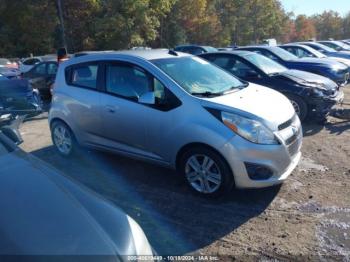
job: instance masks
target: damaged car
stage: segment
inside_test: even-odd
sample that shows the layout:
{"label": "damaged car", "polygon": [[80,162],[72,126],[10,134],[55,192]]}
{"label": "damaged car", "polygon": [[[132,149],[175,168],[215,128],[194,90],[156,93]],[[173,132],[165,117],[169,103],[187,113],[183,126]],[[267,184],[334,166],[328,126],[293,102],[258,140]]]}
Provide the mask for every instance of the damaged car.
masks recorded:
{"label": "damaged car", "polygon": [[222,52],[202,54],[201,57],[209,61],[226,70],[236,76],[244,80],[271,88],[282,93],[289,98],[296,112],[301,120],[305,120],[309,116],[321,121],[325,120],[331,109],[336,103],[341,103],[344,97],[343,92],[336,83],[329,79],[312,73],[296,70],[290,70],[274,61],[262,55],[253,52],[243,51],[233,51],[231,52]]}
{"label": "damaged car", "polygon": [[38,90],[32,87],[28,81],[24,79],[14,79],[10,80],[6,77],[0,75],[0,104],[1,112],[13,113],[17,115],[36,115],[42,112],[42,101],[39,94]]}

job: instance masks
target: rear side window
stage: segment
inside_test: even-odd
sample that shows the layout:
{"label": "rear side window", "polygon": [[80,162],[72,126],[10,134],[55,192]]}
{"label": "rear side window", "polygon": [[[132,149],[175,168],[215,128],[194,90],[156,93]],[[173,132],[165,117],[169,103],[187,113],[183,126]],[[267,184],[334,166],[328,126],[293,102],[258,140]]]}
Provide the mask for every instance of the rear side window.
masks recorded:
{"label": "rear side window", "polygon": [[97,80],[98,64],[80,64],[82,65],[77,65],[71,68],[69,74],[67,74],[68,78],[67,82],[71,85],[88,88],[91,89],[97,89]]}

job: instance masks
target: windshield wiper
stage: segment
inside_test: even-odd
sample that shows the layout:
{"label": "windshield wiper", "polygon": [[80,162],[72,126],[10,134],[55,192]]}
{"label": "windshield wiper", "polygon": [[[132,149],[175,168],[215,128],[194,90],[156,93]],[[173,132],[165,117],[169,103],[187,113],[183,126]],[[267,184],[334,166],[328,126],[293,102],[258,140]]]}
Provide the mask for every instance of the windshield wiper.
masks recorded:
{"label": "windshield wiper", "polygon": [[223,92],[217,92],[215,93],[208,91],[204,92],[196,92],[190,93],[195,96],[211,97],[219,96],[223,94]]}
{"label": "windshield wiper", "polygon": [[268,74],[270,76],[277,76],[281,74],[281,72],[276,72]]}

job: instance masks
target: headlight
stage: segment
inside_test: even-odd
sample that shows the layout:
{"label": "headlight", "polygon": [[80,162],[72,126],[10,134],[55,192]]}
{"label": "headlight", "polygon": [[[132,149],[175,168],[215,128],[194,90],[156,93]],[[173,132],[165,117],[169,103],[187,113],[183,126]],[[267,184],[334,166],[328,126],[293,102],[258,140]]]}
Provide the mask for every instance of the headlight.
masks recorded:
{"label": "headlight", "polygon": [[323,93],[322,89],[314,88],[312,90],[312,95],[318,97],[323,97],[324,95],[324,91]]}
{"label": "headlight", "polygon": [[259,144],[278,144],[274,134],[269,129],[259,122],[254,120],[237,115],[232,113],[222,112],[221,114],[222,122],[229,128],[237,134],[251,142]]}

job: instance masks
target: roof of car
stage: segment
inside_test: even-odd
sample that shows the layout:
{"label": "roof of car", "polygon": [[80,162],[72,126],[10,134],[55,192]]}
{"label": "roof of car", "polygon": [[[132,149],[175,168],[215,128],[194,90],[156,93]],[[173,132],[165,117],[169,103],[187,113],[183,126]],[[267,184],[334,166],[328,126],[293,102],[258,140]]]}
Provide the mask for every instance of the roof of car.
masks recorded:
{"label": "roof of car", "polygon": [[245,46],[237,48],[238,50],[242,49],[244,50],[246,48],[253,48],[268,49],[275,48],[278,46],[274,46],[260,45],[253,45],[251,46]]}
{"label": "roof of car", "polygon": [[249,51],[241,50],[223,50],[225,51],[212,52],[201,54],[204,56],[208,54],[231,54],[235,55],[242,56],[250,54],[256,54],[254,53]]}
{"label": "roof of car", "polygon": [[78,57],[72,59],[77,59],[81,57],[86,57],[88,54],[89,58],[96,58],[117,55],[124,55],[135,56],[140,57],[147,60],[161,59],[168,58],[173,58],[180,57],[191,56],[190,54],[182,53],[183,52],[174,51],[167,49],[152,49],[150,50],[135,50],[113,51],[102,51],[89,52],[79,57]]}

